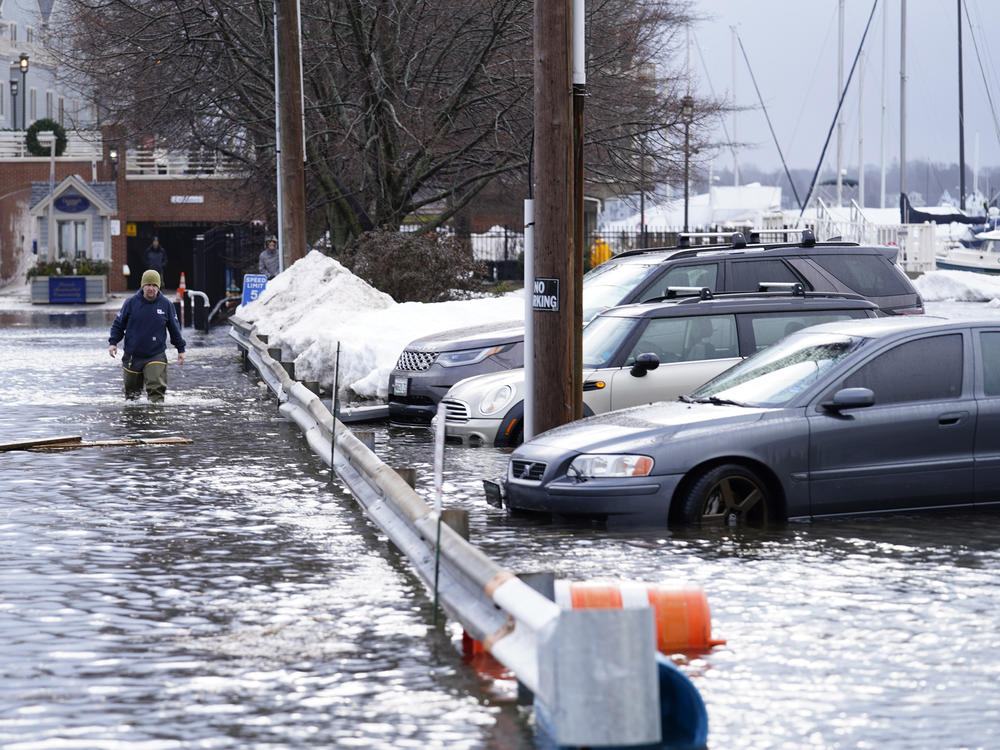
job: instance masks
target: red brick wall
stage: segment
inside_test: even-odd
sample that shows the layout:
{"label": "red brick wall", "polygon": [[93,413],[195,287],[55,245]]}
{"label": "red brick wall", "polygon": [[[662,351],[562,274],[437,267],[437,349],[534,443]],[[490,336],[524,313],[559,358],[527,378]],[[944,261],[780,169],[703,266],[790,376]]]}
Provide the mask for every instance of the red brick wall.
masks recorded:
{"label": "red brick wall", "polygon": [[[125,291],[127,280],[118,270],[126,261],[126,226],[132,222],[181,222],[215,224],[247,222],[266,215],[255,191],[240,179],[180,178],[169,179],[162,176],[145,179],[126,179],[123,165],[117,179],[118,214],[112,217],[120,222],[120,234],[111,238],[112,272],[109,277],[109,291]],[[50,160],[43,158],[0,160],[0,284],[10,283],[29,266],[32,242],[37,236],[36,221],[29,214],[30,183],[34,181],[48,181]],[[55,178],[57,183],[75,173],[88,183],[92,180],[91,163],[56,159]],[[97,179],[104,182],[111,179],[110,163],[98,163]],[[174,203],[171,196],[201,196],[202,203]]]}

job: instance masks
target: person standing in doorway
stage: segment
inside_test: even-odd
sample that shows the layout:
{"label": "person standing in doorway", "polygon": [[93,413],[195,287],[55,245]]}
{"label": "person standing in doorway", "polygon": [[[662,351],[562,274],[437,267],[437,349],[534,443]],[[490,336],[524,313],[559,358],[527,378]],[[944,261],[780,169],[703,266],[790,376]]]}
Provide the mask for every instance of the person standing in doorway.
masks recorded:
{"label": "person standing in doorway", "polygon": [[160,291],[160,276],[156,270],[147,270],[142,275],[140,291],[125,301],[111,326],[109,338],[109,353],[112,358],[117,357],[117,344],[124,338],[123,370],[125,399],[134,400],[141,395],[144,385],[150,402],[163,403],[167,387],[167,364],[166,349],[168,333],[171,344],[177,349],[177,363],[184,364],[186,344],[183,338],[174,306]]}
{"label": "person standing in doorway", "polygon": [[279,259],[276,241],[270,237],[266,242],[265,249],[260,253],[258,264],[259,272],[266,275],[268,280],[272,279],[279,272]]}
{"label": "person standing in doorway", "polygon": [[153,270],[157,272],[161,280],[162,280],[167,263],[167,255],[166,251],[159,243],[158,237],[154,236],[150,245],[145,249],[143,257],[144,266],[144,270]]}

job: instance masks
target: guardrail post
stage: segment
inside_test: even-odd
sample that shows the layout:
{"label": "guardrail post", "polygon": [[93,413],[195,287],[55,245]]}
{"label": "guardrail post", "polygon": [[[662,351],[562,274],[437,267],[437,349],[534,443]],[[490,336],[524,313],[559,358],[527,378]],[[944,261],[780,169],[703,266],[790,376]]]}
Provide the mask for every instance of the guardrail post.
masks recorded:
{"label": "guardrail post", "polygon": [[375,448],[375,433],[372,431],[355,431],[354,433],[355,437],[371,451],[374,452]]}
{"label": "guardrail post", "polygon": [[416,469],[409,467],[404,467],[400,468],[393,468],[400,476],[411,488],[415,488],[417,475]]}
{"label": "guardrail post", "polygon": [[536,713],[558,744],[583,746],[627,745],[657,742],[662,738],[653,610],[649,608],[621,610],[567,610],[539,636],[539,695],[544,695],[549,703],[543,705],[536,695]]}
{"label": "guardrail post", "polygon": [[455,508],[442,509],[441,516],[442,523],[443,523],[451,528],[465,540],[469,541],[469,515],[467,510]]}

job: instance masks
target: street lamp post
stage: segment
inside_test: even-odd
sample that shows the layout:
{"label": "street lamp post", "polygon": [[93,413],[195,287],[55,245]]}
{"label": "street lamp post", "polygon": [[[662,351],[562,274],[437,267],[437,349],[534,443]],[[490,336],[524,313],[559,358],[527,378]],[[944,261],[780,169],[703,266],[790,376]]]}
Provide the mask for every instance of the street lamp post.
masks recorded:
{"label": "street lamp post", "polygon": [[26,86],[26,77],[29,65],[29,58],[27,54],[22,53],[19,58],[19,65],[22,77],[21,88],[22,110],[22,128],[27,129],[26,116],[26,102],[28,90]]}
{"label": "street lamp post", "polygon": [[684,124],[684,212],[683,231],[687,233],[689,226],[689,166],[690,156],[689,135],[694,103],[693,98],[689,95],[685,95],[681,101],[681,113]]}
{"label": "street lamp post", "polygon": [[9,80],[12,103],[11,111],[12,115],[12,130],[17,130],[17,111],[16,107],[18,90],[18,81],[14,79]]}

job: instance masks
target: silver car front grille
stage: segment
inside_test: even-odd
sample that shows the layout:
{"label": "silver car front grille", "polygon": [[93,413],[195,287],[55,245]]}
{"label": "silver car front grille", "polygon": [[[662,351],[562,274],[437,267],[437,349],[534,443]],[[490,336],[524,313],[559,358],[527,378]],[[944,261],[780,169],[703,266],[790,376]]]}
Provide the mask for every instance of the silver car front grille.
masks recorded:
{"label": "silver car front grille", "polygon": [[470,418],[470,410],[467,404],[459,400],[446,398],[441,400],[445,408],[445,417],[446,423],[454,423],[463,424],[468,422]]}
{"label": "silver car front grille", "polygon": [[400,356],[396,364],[396,369],[403,371],[423,371],[428,369],[438,356],[438,352],[428,352],[408,350],[404,350]]}
{"label": "silver car front grille", "polygon": [[510,470],[511,478],[533,481],[541,481],[546,468],[546,463],[520,459],[515,459],[511,461]]}

